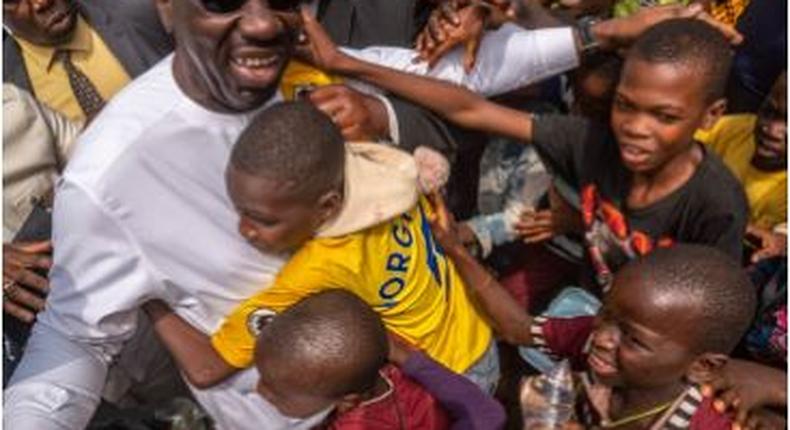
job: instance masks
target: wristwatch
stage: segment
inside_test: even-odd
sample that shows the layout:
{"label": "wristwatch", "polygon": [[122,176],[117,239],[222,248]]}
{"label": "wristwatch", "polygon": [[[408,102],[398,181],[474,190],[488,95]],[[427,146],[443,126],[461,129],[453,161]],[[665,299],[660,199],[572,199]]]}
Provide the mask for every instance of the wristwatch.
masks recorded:
{"label": "wristwatch", "polygon": [[588,54],[595,52],[599,49],[600,45],[592,31],[593,26],[601,21],[600,18],[593,16],[586,16],[578,19],[576,25],[581,45],[581,53]]}

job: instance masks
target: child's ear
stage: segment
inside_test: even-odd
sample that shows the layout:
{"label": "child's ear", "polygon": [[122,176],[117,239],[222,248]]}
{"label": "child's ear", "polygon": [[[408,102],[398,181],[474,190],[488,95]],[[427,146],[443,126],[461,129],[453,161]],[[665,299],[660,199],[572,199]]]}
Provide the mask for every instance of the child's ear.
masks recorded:
{"label": "child's ear", "polygon": [[155,0],[156,7],[159,15],[160,20],[163,26],[168,34],[172,34],[172,0]]}
{"label": "child's ear", "polygon": [[317,217],[318,225],[317,227],[325,223],[337,215],[340,210],[341,210],[343,202],[343,197],[341,193],[335,189],[324,194],[318,199],[317,206]]}
{"label": "child's ear", "polygon": [[725,113],[727,106],[727,102],[725,98],[721,98],[710,104],[706,110],[700,129],[707,130],[714,126],[720,117]]}
{"label": "child's ear", "polygon": [[348,394],[341,398],[336,404],[336,410],[339,415],[344,413],[354,408],[362,402],[363,398],[361,394]]}
{"label": "child's ear", "polygon": [[710,382],[721,370],[727,363],[729,359],[728,355],[713,353],[706,353],[699,356],[688,368],[686,374],[686,379],[690,382],[697,384],[702,384]]}

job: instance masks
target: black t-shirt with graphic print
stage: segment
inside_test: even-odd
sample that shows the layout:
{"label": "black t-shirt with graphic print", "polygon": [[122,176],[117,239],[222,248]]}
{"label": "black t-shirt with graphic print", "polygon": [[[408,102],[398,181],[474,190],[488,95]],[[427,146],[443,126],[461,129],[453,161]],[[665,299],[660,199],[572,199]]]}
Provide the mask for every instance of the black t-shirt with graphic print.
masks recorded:
{"label": "black t-shirt with graphic print", "polygon": [[[633,174],[622,164],[618,145],[610,128],[581,117],[562,115],[535,116],[533,124],[533,142],[547,169],[564,180],[579,192],[584,206],[585,195],[589,198],[592,186],[602,205],[606,205],[609,210],[597,210],[598,225],[608,224],[613,231],[619,231],[622,235],[608,234],[616,238],[608,241],[618,244],[600,244],[610,268],[615,270],[631,256],[644,253],[653,247],[672,242],[696,243],[714,246],[740,261],[742,251],[742,243],[747,219],[748,205],[742,186],[717,156],[704,149],[704,158],[688,182],[665,198],[645,208],[627,209],[626,203]],[[588,250],[590,254],[590,238],[608,235],[590,234],[592,225],[587,224]],[[617,215],[622,216],[625,226],[618,226]],[[623,240],[622,231],[626,231],[629,239]],[[609,215],[619,211],[614,217]]]}

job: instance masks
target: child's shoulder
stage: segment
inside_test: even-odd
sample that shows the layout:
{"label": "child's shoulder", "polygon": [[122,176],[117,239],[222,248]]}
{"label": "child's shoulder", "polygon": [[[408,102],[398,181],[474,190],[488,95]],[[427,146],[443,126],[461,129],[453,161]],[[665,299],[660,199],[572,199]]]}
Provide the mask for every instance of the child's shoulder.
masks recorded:
{"label": "child's shoulder", "polygon": [[742,186],[736,177],[719,156],[708,148],[703,147],[705,154],[694,175],[683,187],[689,192],[689,199],[699,207],[703,208],[708,212],[723,212],[731,214],[737,212],[745,212],[749,207]]}

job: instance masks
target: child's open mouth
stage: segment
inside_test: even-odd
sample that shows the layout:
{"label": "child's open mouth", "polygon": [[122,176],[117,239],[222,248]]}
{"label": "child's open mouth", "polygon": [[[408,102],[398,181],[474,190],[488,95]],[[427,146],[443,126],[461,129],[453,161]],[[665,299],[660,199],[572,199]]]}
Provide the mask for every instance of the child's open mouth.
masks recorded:
{"label": "child's open mouth", "polygon": [[617,367],[606,360],[597,355],[597,354],[593,352],[589,354],[587,362],[589,367],[597,376],[604,377],[609,377],[615,375],[617,372]]}

